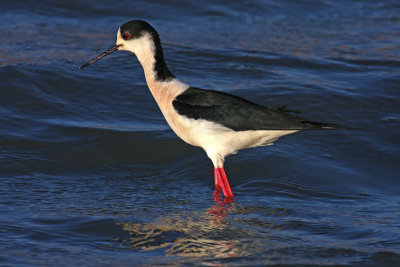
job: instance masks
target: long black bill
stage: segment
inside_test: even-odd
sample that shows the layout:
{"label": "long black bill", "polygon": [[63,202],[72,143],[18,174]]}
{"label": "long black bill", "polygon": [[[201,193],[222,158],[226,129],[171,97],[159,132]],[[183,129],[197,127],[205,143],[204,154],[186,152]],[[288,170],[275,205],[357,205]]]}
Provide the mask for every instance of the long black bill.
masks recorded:
{"label": "long black bill", "polygon": [[94,63],[104,57],[118,50],[118,47],[121,45],[115,45],[111,47],[104,52],[99,55],[91,60],[85,64],[79,67],[78,66],[78,70],[80,70],[85,67],[93,63]]}

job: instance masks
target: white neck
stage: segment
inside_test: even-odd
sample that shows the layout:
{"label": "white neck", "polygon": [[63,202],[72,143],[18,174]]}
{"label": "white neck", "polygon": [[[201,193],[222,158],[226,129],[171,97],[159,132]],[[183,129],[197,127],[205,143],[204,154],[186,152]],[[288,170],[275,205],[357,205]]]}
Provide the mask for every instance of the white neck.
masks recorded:
{"label": "white neck", "polygon": [[[159,102],[161,97],[166,94],[171,95],[177,95],[183,92],[188,86],[180,82],[176,78],[169,80],[165,81],[161,81],[157,79],[157,74],[155,70],[156,58],[155,59],[156,50],[154,42],[149,34],[145,34],[141,37],[133,40],[128,41],[124,41],[120,36],[118,31],[117,44],[122,44],[119,50],[127,50],[134,53],[138,59],[143,68],[145,76],[146,82],[154,98]],[[172,82],[176,86],[170,86]]]}
{"label": "white neck", "polygon": [[148,35],[145,35],[141,38],[133,41],[134,43],[134,52],[143,68],[146,80],[146,81],[148,85],[156,83],[155,63],[156,63],[155,56],[155,48],[154,43],[151,39],[150,35],[146,34]]}

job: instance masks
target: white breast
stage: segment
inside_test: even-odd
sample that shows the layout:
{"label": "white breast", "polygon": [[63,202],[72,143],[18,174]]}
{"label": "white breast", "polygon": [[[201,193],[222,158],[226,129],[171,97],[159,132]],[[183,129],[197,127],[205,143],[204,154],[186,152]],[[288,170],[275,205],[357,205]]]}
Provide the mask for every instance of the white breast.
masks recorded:
{"label": "white breast", "polygon": [[290,131],[286,130],[265,130],[243,131],[235,131],[216,123],[201,119],[191,119],[177,113],[172,104],[173,100],[180,94],[184,92],[189,86],[176,79],[166,82],[148,82],[149,87],[167,122],[172,129],[181,139],[190,144],[195,146],[202,147],[213,162],[215,167],[222,167],[225,156],[235,153],[239,150],[258,146],[269,145],[280,137],[289,134],[296,132],[295,130]]}

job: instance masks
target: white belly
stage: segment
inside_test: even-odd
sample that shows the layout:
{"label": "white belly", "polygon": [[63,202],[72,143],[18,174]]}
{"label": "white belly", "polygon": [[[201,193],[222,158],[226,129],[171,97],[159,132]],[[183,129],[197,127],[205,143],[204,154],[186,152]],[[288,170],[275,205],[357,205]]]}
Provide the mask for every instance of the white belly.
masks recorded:
{"label": "white belly", "polygon": [[200,119],[196,120],[187,118],[178,114],[174,110],[175,114],[172,119],[166,117],[169,124],[173,130],[181,139],[190,144],[195,146],[202,147],[213,161],[216,166],[221,167],[225,156],[236,153],[238,150],[261,146],[270,145],[281,136],[297,132],[296,130],[262,130],[234,131],[219,124]]}
{"label": "white belly", "polygon": [[165,83],[147,83],[166,120],[174,132],[183,140],[189,144],[203,148],[209,157],[213,162],[215,167],[222,167],[225,156],[235,153],[239,150],[259,146],[268,145],[282,136],[296,132],[296,130],[265,130],[243,131],[235,131],[216,123],[200,119],[197,120],[188,118],[177,113],[172,104],[174,98],[189,87],[175,79],[175,80]]}

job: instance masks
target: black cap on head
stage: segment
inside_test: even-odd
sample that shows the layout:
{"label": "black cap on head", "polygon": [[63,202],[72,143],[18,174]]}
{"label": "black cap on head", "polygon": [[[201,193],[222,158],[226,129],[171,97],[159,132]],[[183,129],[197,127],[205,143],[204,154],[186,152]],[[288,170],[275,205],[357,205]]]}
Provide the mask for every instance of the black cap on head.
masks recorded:
{"label": "black cap on head", "polygon": [[130,40],[142,37],[145,33],[150,34],[155,46],[155,58],[156,62],[154,68],[158,80],[167,80],[175,77],[168,69],[165,63],[160,39],[158,34],[156,30],[148,23],[142,20],[132,20],[125,23],[120,27],[120,31],[121,37],[125,40]]}
{"label": "black cap on head", "polygon": [[122,38],[126,40],[139,38],[143,36],[143,34],[148,33],[150,33],[153,37],[154,38],[155,36],[159,39],[157,31],[148,23],[144,21],[140,20],[131,20],[131,21],[124,23],[120,28],[120,32],[121,36],[127,35],[128,38]]}

